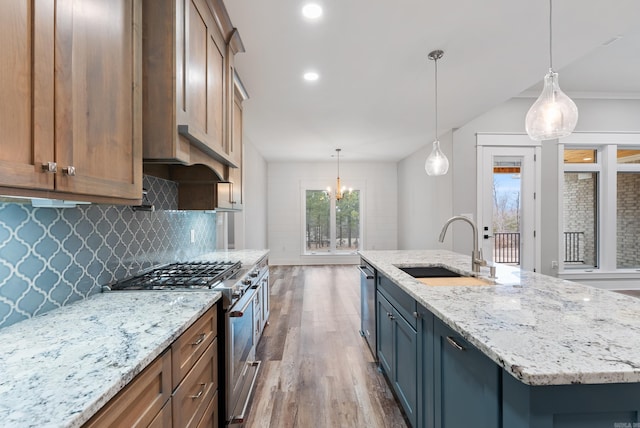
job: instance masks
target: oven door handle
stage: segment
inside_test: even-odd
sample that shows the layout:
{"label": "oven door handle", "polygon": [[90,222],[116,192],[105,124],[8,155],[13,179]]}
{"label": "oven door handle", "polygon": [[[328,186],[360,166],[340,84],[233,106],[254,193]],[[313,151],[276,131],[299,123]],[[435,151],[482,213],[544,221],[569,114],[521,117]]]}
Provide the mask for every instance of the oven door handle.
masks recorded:
{"label": "oven door handle", "polygon": [[251,303],[252,305],[253,300],[253,296],[250,297],[244,307],[240,310],[233,310],[228,313],[228,316],[233,318],[234,317],[242,317],[247,310],[247,309]]}

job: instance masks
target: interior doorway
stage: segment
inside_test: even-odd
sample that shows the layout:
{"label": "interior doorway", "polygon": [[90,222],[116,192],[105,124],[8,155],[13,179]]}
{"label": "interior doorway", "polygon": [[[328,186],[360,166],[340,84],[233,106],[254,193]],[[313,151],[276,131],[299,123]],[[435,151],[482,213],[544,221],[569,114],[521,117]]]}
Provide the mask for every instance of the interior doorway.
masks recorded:
{"label": "interior doorway", "polygon": [[[541,147],[518,145],[483,146],[478,144],[478,225],[484,258],[489,261],[517,266],[524,270],[539,271],[539,246],[536,232],[539,221],[539,198],[536,197],[540,172],[537,160]],[[504,137],[520,137],[518,136],[500,136]]]}

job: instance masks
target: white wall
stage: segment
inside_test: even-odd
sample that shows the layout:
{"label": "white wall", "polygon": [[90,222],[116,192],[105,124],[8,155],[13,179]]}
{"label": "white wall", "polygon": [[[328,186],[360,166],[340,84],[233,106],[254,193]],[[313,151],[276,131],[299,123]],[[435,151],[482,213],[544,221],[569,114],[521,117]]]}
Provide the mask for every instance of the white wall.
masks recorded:
{"label": "white wall", "polygon": [[[303,256],[303,246],[302,183],[313,181],[323,183],[323,188],[328,186],[335,187],[336,173],[336,164],[331,162],[319,163],[269,162],[267,178],[268,212],[268,244],[271,264],[292,265],[340,263],[358,263],[358,256]],[[363,208],[363,249],[397,249],[398,199],[397,163],[355,163],[341,162],[341,179],[343,184],[348,187],[350,183],[364,183],[364,191],[362,196]]]}
{"label": "white wall", "polygon": [[267,162],[245,136],[244,141],[244,207],[242,212],[234,214],[235,238],[235,249],[268,249],[267,240]]}
{"label": "white wall", "polygon": [[431,142],[398,163],[398,249],[451,249],[451,238],[448,233],[446,241],[442,244],[438,242],[438,236],[442,225],[452,214],[452,182],[451,164],[455,163],[451,149],[452,131],[440,136],[441,148],[450,161],[450,172],[443,176],[431,177],[426,174],[424,167],[427,156],[431,153],[432,147]]}

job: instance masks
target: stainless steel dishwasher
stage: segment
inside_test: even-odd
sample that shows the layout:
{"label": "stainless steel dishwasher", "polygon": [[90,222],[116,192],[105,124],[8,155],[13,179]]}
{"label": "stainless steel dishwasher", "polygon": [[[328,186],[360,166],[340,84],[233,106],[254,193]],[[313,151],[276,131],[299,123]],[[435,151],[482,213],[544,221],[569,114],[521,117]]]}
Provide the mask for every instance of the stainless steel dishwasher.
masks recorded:
{"label": "stainless steel dishwasher", "polygon": [[360,333],[366,340],[375,360],[377,361],[376,348],[376,300],[375,277],[375,269],[365,261],[361,259],[361,263],[358,267],[360,272],[361,292],[361,328]]}

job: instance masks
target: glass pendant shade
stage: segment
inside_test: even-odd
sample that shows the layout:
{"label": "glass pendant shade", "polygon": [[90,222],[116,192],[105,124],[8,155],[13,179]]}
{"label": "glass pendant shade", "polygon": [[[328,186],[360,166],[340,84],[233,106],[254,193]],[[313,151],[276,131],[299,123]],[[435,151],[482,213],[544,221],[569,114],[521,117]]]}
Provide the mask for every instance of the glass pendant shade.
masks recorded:
{"label": "glass pendant shade", "polygon": [[550,140],[564,137],[570,135],[576,127],[578,116],[578,110],[576,104],[565,94],[561,90],[558,83],[558,74],[554,72],[550,69],[548,74],[544,77],[544,87],[542,93],[529,110],[526,116],[526,131],[530,138],[537,141]]}
{"label": "glass pendant shade", "polygon": [[427,158],[425,164],[425,169],[426,173],[430,176],[435,176],[444,175],[447,173],[449,166],[449,161],[440,148],[440,143],[438,139],[433,142],[433,148],[431,154]]}

